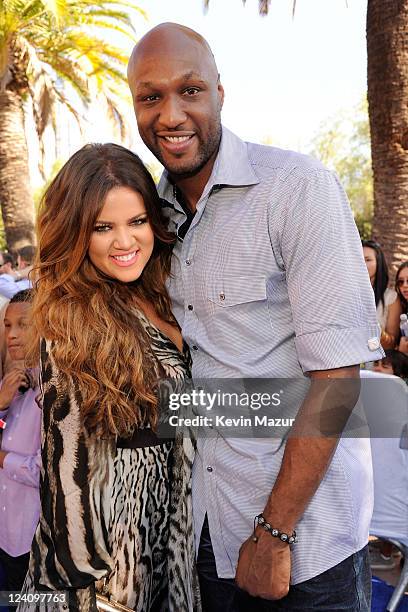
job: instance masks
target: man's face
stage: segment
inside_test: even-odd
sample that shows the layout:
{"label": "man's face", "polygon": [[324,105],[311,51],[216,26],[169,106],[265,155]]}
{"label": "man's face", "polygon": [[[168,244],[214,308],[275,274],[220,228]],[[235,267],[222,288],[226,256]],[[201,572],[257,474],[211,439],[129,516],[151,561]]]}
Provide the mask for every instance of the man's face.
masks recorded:
{"label": "man's face", "polygon": [[213,160],[218,150],[221,136],[221,119],[220,115],[223,99],[223,89],[219,82],[214,63],[210,57],[208,51],[195,41],[190,41],[183,47],[179,45],[158,47],[154,45],[140,53],[129,74],[129,82],[132,92],[139,132],[145,144],[166,168],[170,174],[176,177],[193,176]]}

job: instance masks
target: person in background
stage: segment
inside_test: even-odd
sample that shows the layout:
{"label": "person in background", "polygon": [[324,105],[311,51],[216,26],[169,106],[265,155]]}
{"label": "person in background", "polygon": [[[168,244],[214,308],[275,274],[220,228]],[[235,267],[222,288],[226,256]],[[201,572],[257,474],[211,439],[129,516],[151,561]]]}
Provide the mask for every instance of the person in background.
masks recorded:
{"label": "person in background", "polygon": [[0,418],[6,425],[1,429],[0,462],[1,517],[0,526],[0,562],[5,571],[6,579],[5,590],[20,591],[28,568],[30,547],[40,514],[39,477],[41,461],[40,448],[41,411],[36,400],[39,390],[37,386],[37,371],[24,369],[24,360],[26,355],[27,333],[30,322],[30,310],[31,292],[25,289],[12,297],[6,311],[4,321],[6,342],[10,356],[13,360],[13,367],[2,379],[0,391]]}
{"label": "person in background", "polygon": [[384,349],[394,348],[399,334],[399,317],[401,313],[400,303],[397,299],[397,293],[392,289],[388,287],[389,277],[386,261],[382,250],[379,244],[372,240],[363,240],[362,243],[365,261],[369,275],[371,284],[374,291],[378,322],[381,328],[381,343]]}
{"label": "person in background", "polygon": [[[14,266],[14,257],[9,253],[4,252],[0,252],[0,275],[7,274],[12,274]],[[1,324],[4,317],[4,308],[8,302],[8,298],[3,295],[0,295],[0,322]],[[1,377],[1,371],[0,373],[0,379]]]}
{"label": "person in background", "polygon": [[398,350],[390,349],[385,351],[385,357],[381,360],[374,363],[373,371],[374,371],[397,376],[403,379],[408,383],[408,356]]}
{"label": "person in background", "polygon": [[[398,269],[396,275],[395,287],[398,295],[401,306],[401,312],[408,314],[408,261],[401,263]],[[404,353],[408,355],[408,337],[401,336],[400,338],[398,347],[399,351]]]}
{"label": "person in background", "polygon": [[5,252],[0,252],[0,274],[9,274],[13,272],[15,259],[11,253]]}
{"label": "person in background", "polygon": [[33,260],[35,255],[35,246],[27,245],[17,251],[17,270],[12,270],[7,273],[2,273],[0,276],[0,295],[8,299],[9,299],[19,291],[30,288],[32,287],[32,283],[28,276],[32,269]]}
{"label": "person in background", "polygon": [[21,277],[24,277],[23,270],[27,273],[27,269],[31,270],[33,265],[36,249],[33,245],[27,245],[17,250],[17,265],[18,271]]}

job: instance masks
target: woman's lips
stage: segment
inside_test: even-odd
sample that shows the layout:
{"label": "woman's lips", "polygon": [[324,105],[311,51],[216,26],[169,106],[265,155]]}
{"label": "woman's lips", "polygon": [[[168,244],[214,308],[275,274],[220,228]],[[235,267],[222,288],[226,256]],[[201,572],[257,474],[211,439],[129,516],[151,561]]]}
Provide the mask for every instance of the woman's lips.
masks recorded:
{"label": "woman's lips", "polygon": [[110,258],[117,266],[122,267],[128,267],[134,264],[136,261],[138,257],[139,250],[131,252],[125,255],[111,255]]}

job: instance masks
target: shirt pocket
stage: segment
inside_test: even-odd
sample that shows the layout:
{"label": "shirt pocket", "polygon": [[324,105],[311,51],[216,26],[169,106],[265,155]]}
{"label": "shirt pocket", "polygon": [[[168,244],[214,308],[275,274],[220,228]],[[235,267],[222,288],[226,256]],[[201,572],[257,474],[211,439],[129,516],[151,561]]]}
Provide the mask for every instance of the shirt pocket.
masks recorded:
{"label": "shirt pocket", "polygon": [[228,354],[235,355],[243,355],[257,350],[268,341],[271,331],[271,325],[269,313],[265,277],[242,276],[209,279],[206,293],[210,317],[208,324],[208,336],[211,342]]}

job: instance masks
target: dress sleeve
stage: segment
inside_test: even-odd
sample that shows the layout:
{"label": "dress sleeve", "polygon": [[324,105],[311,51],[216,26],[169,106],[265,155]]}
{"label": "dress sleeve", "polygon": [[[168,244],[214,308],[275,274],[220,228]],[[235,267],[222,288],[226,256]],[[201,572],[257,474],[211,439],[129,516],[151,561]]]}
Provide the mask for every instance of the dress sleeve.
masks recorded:
{"label": "dress sleeve", "polygon": [[[82,590],[80,599],[94,602],[94,582],[106,576],[113,567],[109,551],[108,534],[109,510],[113,476],[114,441],[92,434],[84,427],[80,409],[81,398],[71,379],[56,369],[52,356],[52,343],[41,341],[41,373],[40,377],[43,411],[42,450],[42,466],[40,483],[41,505],[40,522],[33,542],[30,567],[35,586],[41,592],[41,585],[56,590]],[[96,609],[94,603],[86,606],[86,610]],[[80,594],[71,591],[71,600]],[[76,609],[82,607],[78,604],[69,609]]]}

